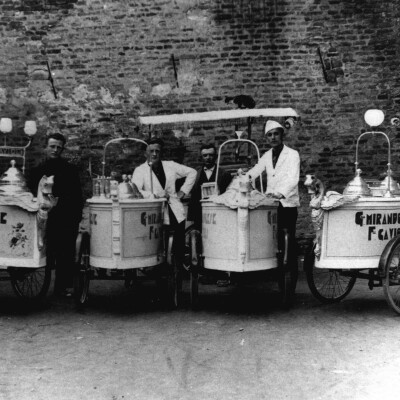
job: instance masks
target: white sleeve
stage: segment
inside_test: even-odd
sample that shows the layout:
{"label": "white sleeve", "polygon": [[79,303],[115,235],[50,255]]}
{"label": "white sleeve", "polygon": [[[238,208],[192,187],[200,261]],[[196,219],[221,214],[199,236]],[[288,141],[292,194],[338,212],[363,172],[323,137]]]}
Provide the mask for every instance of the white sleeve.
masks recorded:
{"label": "white sleeve", "polygon": [[142,169],[140,166],[136,168],[135,169],[132,175],[131,182],[134,183],[144,198],[149,198],[151,195],[151,191],[147,191],[146,192],[145,187],[144,175]]}
{"label": "white sleeve", "polygon": [[197,174],[196,170],[190,167],[185,166],[185,165],[174,162],[174,167],[178,178],[182,178],[186,177],[185,181],[180,190],[186,194],[186,195],[189,194],[195,182]]}
{"label": "white sleeve", "polygon": [[265,153],[260,159],[257,164],[246,173],[247,176],[251,176],[251,177],[253,180],[261,175],[266,169],[266,165],[267,153]]}

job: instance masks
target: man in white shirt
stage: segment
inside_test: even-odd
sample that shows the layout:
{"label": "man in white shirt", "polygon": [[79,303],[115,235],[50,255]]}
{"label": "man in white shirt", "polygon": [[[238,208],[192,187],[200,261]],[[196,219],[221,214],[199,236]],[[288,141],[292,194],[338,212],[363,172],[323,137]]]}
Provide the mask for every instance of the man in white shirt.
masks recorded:
{"label": "man in white shirt", "polygon": [[[256,179],[265,170],[267,177],[267,184],[266,195],[279,200],[278,213],[278,237],[282,238],[282,233],[285,229],[293,239],[292,243],[295,244],[296,226],[297,218],[298,214],[297,207],[300,206],[298,187],[300,172],[300,160],[299,153],[295,150],[283,144],[284,136],[284,127],[276,121],[268,120],[264,127],[264,132],[267,142],[271,147],[260,159],[256,165],[245,174],[252,179]],[[295,246],[289,250],[291,256],[295,255]],[[245,172],[239,170],[240,174]]]}
{"label": "man in white shirt", "polygon": [[[182,266],[185,246],[185,211],[181,200],[185,195],[189,194],[194,184],[196,177],[196,170],[173,161],[166,161],[162,160],[162,155],[164,144],[162,140],[158,138],[150,138],[146,151],[147,161],[136,168],[133,173],[132,180],[142,194],[144,198],[149,198],[153,196],[156,198],[166,197],[168,204],[167,209],[164,215],[164,223],[170,229],[174,230],[174,241],[173,250],[178,266]],[[185,178],[185,180],[179,191],[176,193],[176,179]]]}

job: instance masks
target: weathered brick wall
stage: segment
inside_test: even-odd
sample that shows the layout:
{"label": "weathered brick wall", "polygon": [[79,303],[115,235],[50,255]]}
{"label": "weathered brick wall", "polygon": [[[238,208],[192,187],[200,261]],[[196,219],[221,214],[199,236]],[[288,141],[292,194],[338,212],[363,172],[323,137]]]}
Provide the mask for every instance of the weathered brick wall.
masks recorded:
{"label": "weathered brick wall", "polygon": [[[92,169],[99,173],[103,143],[112,138],[122,136],[146,137],[147,132],[137,126],[137,116],[145,115],[204,111],[233,108],[223,102],[226,95],[249,94],[256,100],[256,107],[293,107],[301,116],[301,123],[292,128],[286,142],[301,152],[302,174],[316,170],[332,189],[342,190],[353,174],[355,155],[355,139],[366,127],[362,116],[369,107],[383,108],[387,117],[382,129],[390,135],[393,147],[393,170],[398,171],[399,130],[389,124],[390,118],[399,113],[400,77],[398,72],[400,11],[396,0],[140,0],[1,0],[0,5],[0,113],[13,119],[15,140],[21,141],[23,123],[27,119],[36,119],[39,127],[38,136],[29,154],[28,164],[32,165],[40,155],[41,144],[46,133],[60,131],[68,136],[71,159],[86,170],[91,159]],[[190,165],[198,165],[198,144],[215,136],[218,143],[232,136],[233,128],[206,127],[195,129],[191,137],[177,139],[170,130],[162,133],[168,137],[169,155]],[[381,138],[373,138],[360,147],[360,164],[367,176],[378,177],[386,168],[386,147]],[[299,221],[299,232],[302,242],[311,235],[307,208],[308,196],[302,186],[302,205]],[[138,151],[128,149],[124,152],[118,150],[110,161],[129,171]],[[46,71],[46,59],[51,63],[57,97],[53,93]],[[261,135],[261,123],[253,126],[253,139],[265,149]],[[329,70],[325,81],[318,53],[318,47]],[[172,56],[174,56],[177,74],[175,78]]]}

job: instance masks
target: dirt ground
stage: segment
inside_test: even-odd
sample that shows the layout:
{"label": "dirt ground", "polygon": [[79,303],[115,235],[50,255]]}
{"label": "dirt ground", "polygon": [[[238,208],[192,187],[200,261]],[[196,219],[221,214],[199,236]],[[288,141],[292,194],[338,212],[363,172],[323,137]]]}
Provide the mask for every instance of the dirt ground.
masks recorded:
{"label": "dirt ground", "polygon": [[134,294],[128,292],[121,281],[96,281],[91,283],[89,302],[84,311],[77,311],[71,299],[60,299],[53,297],[50,290],[45,306],[41,308],[23,306],[17,300],[8,282],[0,282],[1,365],[0,398],[4,400],[83,400],[87,399],[110,400],[170,400],[236,399],[353,400],[398,399],[397,385],[400,377],[400,320],[386,304],[381,287],[370,291],[365,280],[357,283],[351,294],[339,304],[324,306],[313,298],[301,273],[294,307],[288,311],[280,309],[276,284],[260,282],[241,289],[236,287],[220,288],[213,285],[200,285],[201,309],[195,312],[190,309],[187,294],[181,307],[173,311],[165,309],[156,300],[155,287],[147,282]]}

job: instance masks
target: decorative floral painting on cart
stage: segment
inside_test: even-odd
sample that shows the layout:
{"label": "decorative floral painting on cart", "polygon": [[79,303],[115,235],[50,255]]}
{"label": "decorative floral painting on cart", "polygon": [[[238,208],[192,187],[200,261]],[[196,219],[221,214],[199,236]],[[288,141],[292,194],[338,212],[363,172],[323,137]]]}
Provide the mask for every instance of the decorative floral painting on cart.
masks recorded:
{"label": "decorative floral painting on cart", "polygon": [[0,258],[18,258],[22,257],[27,258],[33,258],[35,231],[36,233],[36,220],[35,213],[26,211],[18,207],[0,205],[0,243],[3,243],[0,247]]}

